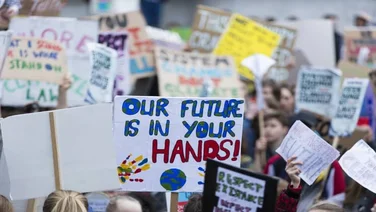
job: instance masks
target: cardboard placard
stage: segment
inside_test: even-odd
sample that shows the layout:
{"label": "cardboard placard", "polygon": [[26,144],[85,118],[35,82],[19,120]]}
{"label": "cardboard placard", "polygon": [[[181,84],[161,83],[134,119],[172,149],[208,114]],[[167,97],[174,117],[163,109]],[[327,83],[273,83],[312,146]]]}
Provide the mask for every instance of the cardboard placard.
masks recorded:
{"label": "cardboard placard", "polygon": [[202,53],[211,53],[216,46],[222,34],[225,30],[231,17],[231,13],[221,10],[214,8],[209,7],[202,5],[198,5],[197,8],[192,28],[192,32],[190,38],[188,42],[188,47],[193,50],[196,50]]}
{"label": "cardboard placard", "polygon": [[62,84],[64,75],[68,74],[66,50],[59,42],[46,40],[37,38],[15,36],[12,40],[4,66],[1,78],[4,79],[17,79],[41,81],[57,84]]}
{"label": "cardboard placard", "polygon": [[[8,171],[10,181],[10,194],[13,200],[21,200],[47,196],[52,192],[59,188],[56,184],[56,161],[58,164],[59,176],[61,180],[61,189],[68,190],[74,190],[80,192],[87,192],[107,190],[114,190],[120,187],[116,174],[116,156],[113,143],[109,142],[112,138],[112,104],[98,104],[93,106],[79,107],[48,112],[43,112],[24,115],[11,116],[1,121],[2,133],[4,144],[3,152],[7,163],[7,170],[0,170],[0,174]],[[9,192],[4,187],[0,187],[0,194],[8,196]],[[15,128],[20,128],[24,129],[24,133],[14,133]],[[56,148],[52,148],[54,136],[56,139]],[[22,172],[28,173],[27,175],[20,173],[20,167],[22,167]],[[0,177],[0,184],[6,179]],[[56,155],[55,150],[57,154],[57,160],[52,158]],[[51,123],[50,114],[54,117]],[[84,150],[90,148],[90,152]],[[92,123],[101,123],[100,125]]]}
{"label": "cardboard placard", "polygon": [[234,167],[218,162],[212,160],[208,160],[206,167],[205,182],[203,196],[203,211],[261,211],[265,212],[274,210],[277,198],[277,192],[278,180],[264,175],[253,173],[244,169]]}
{"label": "cardboard placard", "polygon": [[[89,55],[86,44],[90,42],[96,42],[98,34],[98,24],[94,21],[84,21],[71,18],[43,17],[33,17],[23,18],[17,17],[12,19],[11,23],[9,27],[18,36],[28,36],[45,39],[51,41],[57,41],[65,47],[68,60],[68,68],[72,75],[72,85],[68,92],[68,106],[86,105],[84,100],[88,89],[88,82],[90,78],[90,64]],[[39,105],[47,107],[54,107],[57,103],[57,85],[49,85],[48,83],[31,81],[17,80],[4,80],[4,89],[2,105],[7,106],[22,106],[34,101],[38,101]]]}
{"label": "cardboard placard", "polygon": [[241,84],[233,61],[231,57],[223,56],[217,56],[206,54],[199,54],[176,51],[164,48],[155,48],[156,56],[160,96],[183,97],[183,96],[198,97],[202,93],[204,81],[208,79],[212,82],[213,91],[209,93],[211,97],[243,97],[241,90]]}
{"label": "cardboard placard", "polygon": [[103,44],[117,51],[118,58],[117,63],[117,69],[115,85],[114,92],[114,96],[119,95],[125,95],[129,94],[130,90],[130,76],[129,57],[127,40],[129,35],[125,32],[103,32],[99,34],[98,44],[99,43]]}
{"label": "cardboard placard", "polygon": [[85,17],[85,19],[97,20],[99,22],[99,26],[100,32],[127,32],[129,37],[128,38],[128,47],[130,55],[130,70],[133,77],[137,78],[141,78],[155,75],[155,67],[153,51],[154,47],[153,42],[148,36],[145,29],[146,25],[145,19],[139,11],[134,11],[134,12],[114,14],[108,14],[97,16]]}
{"label": "cardboard placard", "polygon": [[12,38],[12,34],[14,34],[10,31],[0,31],[0,75],[2,72],[5,60],[7,56],[8,51]]}
{"label": "cardboard placard", "polygon": [[280,36],[276,33],[269,30],[252,20],[239,14],[234,14],[231,18],[226,31],[225,31],[213,52],[216,55],[228,55],[233,56],[239,73],[244,77],[253,81],[254,77],[251,71],[247,68],[241,65],[242,60],[254,54],[258,53],[263,54],[270,57],[274,52],[280,41]]}
{"label": "cardboard placard", "polygon": [[345,50],[346,48],[345,55],[345,59],[348,61],[357,63],[359,54],[362,48],[366,47],[369,51],[368,57],[366,59],[365,57],[367,65],[372,65],[376,64],[376,27],[370,27],[358,28],[352,27],[354,28],[346,28],[344,34]]}
{"label": "cardboard placard", "polygon": [[147,26],[146,31],[149,37],[153,40],[154,44],[161,47],[170,48],[176,50],[183,50],[186,46],[185,42],[182,39],[178,33],[153,27]]}
{"label": "cardboard placard", "polygon": [[335,113],[339,99],[340,82],[341,78],[341,72],[336,69],[317,68],[313,67],[303,66],[299,72],[296,90],[295,102],[297,110],[306,110],[326,117],[331,118],[335,115]]}
{"label": "cardboard placard", "polygon": [[286,81],[289,77],[289,71],[287,68],[289,61],[293,55],[293,51],[296,39],[298,34],[297,30],[292,28],[269,23],[267,24],[263,24],[266,28],[280,35],[281,41],[278,46],[272,57],[276,61],[276,65],[275,65],[269,70],[268,75],[271,78],[279,82],[282,81]]}
{"label": "cardboard placard", "polygon": [[170,98],[123,96],[116,96],[115,100],[114,123],[114,133],[117,152],[118,173],[119,179],[122,183],[122,189],[128,191],[144,191],[155,192],[159,191],[188,192],[198,192],[202,191],[204,168],[207,159],[215,159],[233,165],[239,166],[243,119],[244,99],[185,98]]}
{"label": "cardboard placard", "polygon": [[112,102],[113,92],[115,77],[117,69],[117,52],[113,49],[107,47],[102,44],[94,43],[89,43],[88,46],[90,53],[90,59],[92,67],[92,71],[88,90],[87,95],[85,99],[89,104],[94,104],[104,102]]}

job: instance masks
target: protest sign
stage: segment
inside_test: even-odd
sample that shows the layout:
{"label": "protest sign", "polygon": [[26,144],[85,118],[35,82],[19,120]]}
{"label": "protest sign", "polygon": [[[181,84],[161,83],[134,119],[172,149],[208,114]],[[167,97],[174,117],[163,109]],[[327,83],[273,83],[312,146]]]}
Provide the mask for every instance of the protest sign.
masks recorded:
{"label": "protest sign", "polygon": [[227,56],[217,56],[206,54],[199,54],[176,51],[164,48],[155,48],[158,74],[160,96],[182,97],[184,96],[197,97],[202,93],[204,81],[209,79],[213,84],[213,90],[209,95],[213,97],[243,97],[241,90],[241,84],[232,58]]}
{"label": "protest sign", "polygon": [[374,150],[364,141],[360,140],[349,150],[343,155],[339,161],[340,164],[345,173],[353,179],[362,186],[366,188],[376,194],[376,184],[375,180],[376,174],[376,154]]}
{"label": "protest sign", "polygon": [[161,191],[192,192],[198,192],[202,191],[204,167],[207,159],[213,159],[237,166],[240,166],[240,153],[244,106],[244,100],[240,99],[189,98],[168,98],[125,96],[116,96],[115,100],[114,123],[114,133],[117,152],[118,174],[124,190],[129,191],[148,191],[152,192]]}
{"label": "protest sign", "polygon": [[[32,17],[24,18],[16,17],[11,20],[10,29],[14,31],[17,36],[29,36],[54,41],[58,41],[66,50],[68,61],[68,68],[72,74],[72,85],[68,92],[68,106],[84,105],[88,86],[88,82],[90,78],[90,65],[89,54],[87,50],[86,43],[91,42],[96,42],[98,34],[98,26],[96,22],[92,21],[80,21],[72,18],[40,17]],[[4,87],[4,97],[1,103],[5,106],[23,106],[31,102],[31,97],[36,100],[40,99],[39,105],[55,107],[58,100],[52,97],[57,93],[57,86],[52,86],[46,83],[42,83],[33,81],[5,80],[4,85],[9,83],[8,89]],[[49,97],[38,98],[38,96],[47,96]],[[34,95],[29,94],[35,92]]]}
{"label": "protest sign", "polygon": [[5,60],[7,56],[8,50],[12,37],[12,32],[10,31],[0,31],[0,73],[2,72]]}
{"label": "protest sign", "polygon": [[276,64],[269,70],[268,75],[271,79],[278,81],[286,81],[289,77],[289,70],[287,69],[288,63],[291,59],[293,55],[293,50],[294,46],[297,36],[297,30],[289,27],[285,27],[278,25],[268,23],[262,25],[266,27],[266,28],[278,34],[281,38],[281,42],[272,56],[273,59],[276,60]]}
{"label": "protest sign", "polygon": [[197,5],[197,9],[193,23],[192,30],[188,43],[188,47],[193,50],[196,50],[202,53],[211,53],[216,46],[222,34],[226,29],[228,23],[231,17],[231,13],[217,9],[201,5]]}
{"label": "protest sign", "polygon": [[278,180],[267,176],[250,172],[244,169],[234,167],[218,162],[209,159],[206,166],[207,173],[205,175],[205,180],[203,196],[203,211],[211,211],[215,212],[226,211],[274,211],[277,197],[277,190]]}
{"label": "protest sign", "polygon": [[331,122],[330,134],[333,136],[342,136],[340,137],[350,136],[353,132],[358,122],[358,121],[362,106],[364,97],[367,89],[369,80],[368,79],[350,78],[346,78],[343,84],[342,91],[336,112]]}
{"label": "protest sign", "polygon": [[146,31],[149,37],[151,38],[155,45],[176,50],[183,50],[186,46],[185,42],[182,39],[178,33],[153,27],[147,26]]}
{"label": "protest sign", "polygon": [[297,38],[295,44],[295,49],[302,51],[307,58],[309,63],[315,66],[326,67],[336,67],[335,48],[334,33],[333,22],[329,20],[301,20],[297,21],[293,21],[289,22],[283,21],[276,24],[289,27],[296,29],[298,33]]}
{"label": "protest sign", "polygon": [[102,193],[90,193],[85,195],[88,201],[89,207],[89,212],[105,212],[108,205],[110,201],[110,199],[106,194]]}
{"label": "protest sign", "polygon": [[[97,105],[23,115],[12,116],[4,119],[1,123],[4,144],[3,151],[7,164],[10,182],[10,193],[12,200],[21,200],[47,196],[55,190],[74,190],[80,192],[85,192],[109,190],[114,190],[120,187],[116,174],[116,156],[114,146],[110,141],[112,137],[112,104],[98,104]],[[0,186],[0,194],[9,194],[4,188]],[[14,133],[15,128],[22,128],[24,133]],[[19,172],[21,166],[26,175]],[[92,123],[101,123],[100,127]]]}
{"label": "protest sign", "polygon": [[153,51],[154,47],[152,40],[148,36],[145,29],[146,23],[143,16],[138,10],[134,12],[114,14],[108,14],[104,15],[87,17],[87,18],[99,21],[99,26],[100,32],[127,32],[129,37],[128,38],[128,47],[130,55],[130,70],[133,77],[138,78],[146,77],[150,76],[155,75],[155,68]]}
{"label": "protest sign", "polygon": [[99,34],[98,44],[99,43],[103,44],[117,51],[118,58],[117,63],[117,69],[114,92],[115,95],[122,95],[129,94],[130,90],[130,76],[129,57],[127,41],[128,35],[126,32],[103,32]]}
{"label": "protest sign", "polygon": [[21,79],[28,80],[43,81],[58,84],[62,84],[63,78],[68,72],[67,63],[67,59],[65,50],[60,43],[37,38],[25,37],[21,37],[15,36],[12,40],[4,66],[1,78],[4,79]]}
{"label": "protest sign", "polygon": [[307,110],[329,118],[333,117],[335,113],[339,99],[339,92],[341,80],[341,74],[340,70],[334,69],[326,69],[303,66],[299,71],[297,84],[295,102],[296,100],[296,108],[299,110]]}
{"label": "protest sign", "polygon": [[117,53],[116,51],[101,44],[93,43],[89,43],[88,47],[90,54],[90,59],[92,67],[92,70],[90,82],[85,101],[91,104],[94,104],[102,102],[112,102],[112,97],[114,85],[115,78],[117,67]]}
{"label": "protest sign", "polygon": [[233,56],[239,73],[244,77],[248,79],[253,80],[253,74],[249,70],[249,69],[241,65],[241,61],[247,57],[251,56],[256,53],[263,54],[270,57],[274,52],[277,46],[279,45],[280,37],[277,33],[272,32],[254,21],[243,16],[239,14],[234,14],[231,18],[227,29],[222,36],[216,47],[213,52],[216,55],[228,55]]}
{"label": "protest sign", "polygon": [[349,61],[357,63],[359,54],[360,54],[362,49],[367,49],[366,61],[366,65],[372,65],[376,63],[376,27],[365,27],[363,28],[354,27],[350,28],[345,28],[344,36],[345,48],[345,59]]}
{"label": "protest sign", "polygon": [[300,167],[301,173],[299,176],[309,185],[312,185],[319,175],[323,171],[329,167],[339,156],[339,152],[309,128],[300,121],[296,121],[289,131],[285,138],[283,140],[281,146],[275,151],[283,157],[285,161],[294,156],[297,156],[297,161],[300,161],[304,164]]}

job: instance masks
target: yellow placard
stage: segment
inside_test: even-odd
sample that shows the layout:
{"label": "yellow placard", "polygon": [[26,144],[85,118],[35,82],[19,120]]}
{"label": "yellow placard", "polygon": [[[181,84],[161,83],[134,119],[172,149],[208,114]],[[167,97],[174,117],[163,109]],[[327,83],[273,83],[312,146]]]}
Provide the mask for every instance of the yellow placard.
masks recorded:
{"label": "yellow placard", "polygon": [[278,34],[271,31],[261,25],[250,19],[239,14],[234,14],[231,18],[230,22],[227,29],[222,36],[216,47],[213,52],[216,55],[228,55],[233,56],[239,73],[246,78],[252,80],[254,79],[252,72],[247,68],[241,65],[242,60],[256,53],[264,54],[271,57],[274,51],[279,44],[280,38]]}

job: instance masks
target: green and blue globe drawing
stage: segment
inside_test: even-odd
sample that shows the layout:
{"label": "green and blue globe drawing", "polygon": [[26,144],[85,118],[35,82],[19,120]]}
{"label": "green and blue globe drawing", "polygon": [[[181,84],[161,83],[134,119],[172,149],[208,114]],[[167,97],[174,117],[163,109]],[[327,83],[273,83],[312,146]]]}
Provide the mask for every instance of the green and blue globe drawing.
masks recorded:
{"label": "green and blue globe drawing", "polygon": [[164,189],[165,188],[168,191],[175,191],[181,188],[185,185],[186,181],[186,176],[184,172],[182,170],[178,169],[170,169],[163,172],[160,178],[160,183]]}

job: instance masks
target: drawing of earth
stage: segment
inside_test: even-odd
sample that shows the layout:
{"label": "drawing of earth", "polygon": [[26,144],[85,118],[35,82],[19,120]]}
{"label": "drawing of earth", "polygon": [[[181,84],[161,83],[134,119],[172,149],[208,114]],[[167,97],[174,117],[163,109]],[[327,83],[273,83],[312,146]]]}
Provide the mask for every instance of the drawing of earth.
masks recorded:
{"label": "drawing of earth", "polygon": [[164,189],[165,188],[168,191],[175,191],[181,188],[185,185],[186,181],[186,176],[184,172],[182,170],[178,169],[170,169],[163,172],[160,178],[160,183]]}

